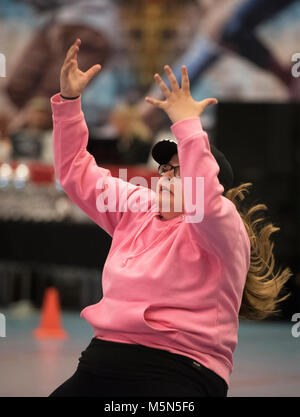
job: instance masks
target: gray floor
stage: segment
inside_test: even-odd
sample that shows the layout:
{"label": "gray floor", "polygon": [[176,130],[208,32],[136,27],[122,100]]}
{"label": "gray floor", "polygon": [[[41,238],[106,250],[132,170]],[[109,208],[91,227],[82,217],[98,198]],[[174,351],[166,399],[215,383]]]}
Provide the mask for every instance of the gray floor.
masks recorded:
{"label": "gray floor", "polygon": [[[90,326],[78,316],[80,312],[63,312],[62,317],[63,327],[69,334],[68,340],[62,341],[51,340],[43,341],[35,340],[32,336],[32,332],[39,324],[39,312],[34,312],[22,318],[14,316],[9,310],[0,310],[6,317],[6,337],[0,337],[0,397],[29,396],[40,397],[47,396],[60,384],[73,374],[76,368],[80,352],[85,349],[93,335]],[[241,321],[239,335],[239,343],[234,355],[234,369],[231,379],[231,385],[228,396],[269,396],[273,397],[300,396],[300,338],[293,337],[291,330],[294,323],[290,322],[265,322],[257,323]]]}

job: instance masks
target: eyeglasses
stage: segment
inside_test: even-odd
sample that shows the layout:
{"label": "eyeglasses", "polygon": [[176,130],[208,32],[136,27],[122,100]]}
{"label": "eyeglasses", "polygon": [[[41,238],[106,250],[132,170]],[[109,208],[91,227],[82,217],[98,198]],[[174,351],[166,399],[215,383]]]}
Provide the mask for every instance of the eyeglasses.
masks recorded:
{"label": "eyeglasses", "polygon": [[180,178],[180,166],[175,166],[168,164],[161,164],[158,168],[158,172],[161,177],[165,172],[167,172],[173,170],[174,170],[174,176],[178,178]]}

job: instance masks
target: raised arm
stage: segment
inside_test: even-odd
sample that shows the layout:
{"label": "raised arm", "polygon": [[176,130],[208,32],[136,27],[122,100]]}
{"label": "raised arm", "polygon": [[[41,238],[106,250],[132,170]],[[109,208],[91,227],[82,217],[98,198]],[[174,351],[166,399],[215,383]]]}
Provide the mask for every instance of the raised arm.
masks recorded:
{"label": "raised arm", "polygon": [[78,38],[68,51],[61,71],[60,86],[60,94],[54,95],[51,99],[53,114],[53,140],[55,173],[67,195],[97,224],[112,236],[115,228],[123,216],[129,195],[139,190],[139,188],[129,183],[113,177],[109,170],[97,166],[94,157],[87,151],[88,135],[88,130],[81,107],[81,94],[87,84],[100,69],[100,65],[94,66],[84,73],[78,69],[77,56],[81,42]]}
{"label": "raised arm", "polygon": [[166,85],[158,74],[155,74],[155,79],[167,99],[163,101],[145,97],[148,102],[165,111],[173,122],[172,130],[178,142],[178,155],[184,194],[184,206],[186,218],[192,238],[207,250],[216,254],[220,257],[226,257],[234,250],[240,230],[240,216],[234,204],[222,195],[224,189],[218,179],[219,167],[211,152],[207,134],[203,130],[199,117],[208,105],[217,103],[217,99],[211,98],[197,102],[191,97],[187,69],[182,66],[182,81],[180,87],[170,67],[165,65],[165,71],[170,81],[171,91]]}

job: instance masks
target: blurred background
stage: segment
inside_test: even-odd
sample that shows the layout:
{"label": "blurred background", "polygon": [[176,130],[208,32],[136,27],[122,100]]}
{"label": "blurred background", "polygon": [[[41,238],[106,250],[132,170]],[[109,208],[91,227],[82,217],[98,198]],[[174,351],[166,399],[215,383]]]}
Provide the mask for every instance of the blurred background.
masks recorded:
{"label": "blurred background", "polygon": [[[145,95],[160,97],[153,80],[154,72],[163,75],[163,66],[168,63],[178,76],[182,64],[188,67],[193,97],[198,100],[208,97],[217,97],[220,104],[207,110],[202,121],[211,141],[226,154],[233,167],[236,185],[245,182],[253,182],[253,189],[248,202],[262,202],[267,204],[269,220],[282,229],[273,236],[276,260],[279,266],[289,266],[294,275],[286,286],[291,296],[281,304],[281,313],[261,323],[241,322],[240,338],[248,357],[238,347],[237,360],[243,373],[233,374],[233,387],[229,395],[296,395],[300,393],[299,340],[291,335],[292,316],[300,310],[300,224],[300,145],[300,1],[292,0],[91,0],[0,0],[0,51],[4,68],[0,69],[0,308],[7,320],[7,338],[0,338],[0,362],[12,377],[0,382],[0,396],[46,395],[57,382],[66,379],[73,368],[80,348],[84,348],[92,335],[88,327],[78,316],[81,309],[100,300],[102,296],[101,273],[112,239],[95,224],[68,199],[54,175],[50,97],[59,91],[59,74],[67,50],[77,37],[82,40],[78,66],[84,71],[99,62],[103,69],[91,82],[82,96],[83,109],[90,133],[88,147],[98,164],[111,170],[113,176],[118,176],[119,168],[128,168],[128,179],[141,175],[149,181],[156,173],[157,166],[149,155],[153,144],[163,138],[171,139],[170,122],[163,113],[144,102]],[[53,344],[35,345],[30,332],[37,327],[45,290],[54,286],[59,292],[60,304],[72,340],[60,345]],[[36,383],[29,387],[25,382],[28,369],[23,367],[24,382],[20,376],[20,362],[24,363],[24,351],[27,355],[27,367],[34,370]],[[283,379],[273,374],[272,360],[277,362],[282,355],[289,356],[282,363],[280,370]],[[253,358],[257,367],[248,359],[256,343],[260,344]],[[40,371],[50,362],[53,372]],[[254,378],[247,383],[249,372]],[[268,357],[271,363],[262,367]]]}

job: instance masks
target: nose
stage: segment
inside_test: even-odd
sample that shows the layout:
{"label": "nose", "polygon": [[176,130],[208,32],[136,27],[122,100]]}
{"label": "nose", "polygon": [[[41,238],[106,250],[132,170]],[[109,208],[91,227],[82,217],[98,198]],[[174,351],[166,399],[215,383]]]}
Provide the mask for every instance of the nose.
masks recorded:
{"label": "nose", "polygon": [[163,177],[168,177],[166,178],[172,179],[174,176],[174,169],[172,169],[168,171],[164,173],[163,172]]}

